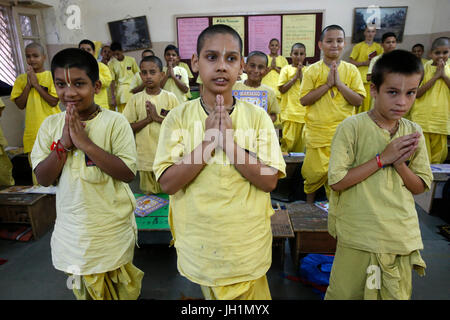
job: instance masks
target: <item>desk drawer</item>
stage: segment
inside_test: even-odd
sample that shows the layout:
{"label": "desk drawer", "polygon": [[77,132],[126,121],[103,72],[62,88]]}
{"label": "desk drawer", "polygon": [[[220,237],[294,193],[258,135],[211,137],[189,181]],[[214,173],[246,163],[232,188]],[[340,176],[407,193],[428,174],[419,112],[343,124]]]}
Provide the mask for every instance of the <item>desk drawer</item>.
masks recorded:
{"label": "desk drawer", "polygon": [[1,206],[0,209],[0,223],[31,223],[28,211],[28,208],[25,206]]}

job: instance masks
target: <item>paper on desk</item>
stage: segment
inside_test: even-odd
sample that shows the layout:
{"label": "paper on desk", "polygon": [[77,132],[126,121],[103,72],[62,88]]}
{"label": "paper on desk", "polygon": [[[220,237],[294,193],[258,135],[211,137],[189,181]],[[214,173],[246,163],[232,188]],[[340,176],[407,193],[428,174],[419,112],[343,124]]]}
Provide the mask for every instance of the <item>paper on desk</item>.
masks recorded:
{"label": "paper on desk", "polygon": [[313,204],[319,208],[323,210],[328,213],[329,204],[328,201],[317,201]]}
{"label": "paper on desk", "polygon": [[432,172],[449,173],[450,173],[450,164],[432,164],[430,165]]}
{"label": "paper on desk", "polygon": [[56,186],[42,187],[44,186],[34,186],[30,188],[23,191],[25,193],[34,193],[51,194],[56,194]]}

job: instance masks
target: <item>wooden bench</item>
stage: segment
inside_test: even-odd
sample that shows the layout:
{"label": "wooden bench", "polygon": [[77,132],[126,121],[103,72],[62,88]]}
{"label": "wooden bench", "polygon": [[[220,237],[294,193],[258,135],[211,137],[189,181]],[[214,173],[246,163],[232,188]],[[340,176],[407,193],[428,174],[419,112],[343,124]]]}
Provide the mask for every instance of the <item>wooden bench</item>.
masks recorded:
{"label": "wooden bench", "polygon": [[304,203],[292,203],[286,205],[295,235],[295,239],[290,239],[290,244],[291,254],[295,268],[298,271],[300,255],[309,253],[328,254],[334,254],[336,249],[336,240],[328,233],[327,220],[327,213],[315,206]]}
{"label": "wooden bench", "polygon": [[295,237],[291,222],[289,217],[288,210],[275,210],[275,213],[271,217],[271,224],[273,240],[273,247],[280,250],[281,266],[284,267],[285,253],[285,245],[286,239],[294,238]]}

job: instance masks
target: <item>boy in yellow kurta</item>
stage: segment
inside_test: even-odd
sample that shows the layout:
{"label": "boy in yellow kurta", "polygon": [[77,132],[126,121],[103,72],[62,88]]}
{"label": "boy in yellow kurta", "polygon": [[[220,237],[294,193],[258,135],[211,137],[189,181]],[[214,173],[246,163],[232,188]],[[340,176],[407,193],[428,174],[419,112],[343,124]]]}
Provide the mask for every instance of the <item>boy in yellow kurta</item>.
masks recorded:
{"label": "boy in yellow kurta", "polygon": [[[136,72],[130,84],[131,93],[135,94],[144,90],[145,86],[142,80],[141,76],[140,71]],[[141,59],[142,59],[148,56],[154,56],[154,52],[149,49],[145,49],[141,54]]]}
{"label": "boy in yellow kurta", "polygon": [[117,107],[117,111],[121,113],[126,104],[132,95],[130,85],[135,73],[140,71],[134,58],[130,56],[125,56],[123,53],[121,43],[111,43],[111,49],[114,59],[112,59],[108,62],[108,66],[110,69],[112,77],[111,88],[111,102],[113,108]]}
{"label": "boy in yellow kurta", "polygon": [[160,88],[160,82],[163,76],[162,71],[163,66],[161,61],[158,57],[150,56],[142,59],[140,66],[142,79],[145,86],[145,90],[133,95],[125,107],[123,113],[129,122],[135,134],[137,153],[137,169],[140,175],[140,190],[148,194],[156,194],[161,192],[160,184],[156,181],[153,170],[153,166],[161,125],[168,112],[179,104],[179,102],[174,94]]}
{"label": "boy in yellow kurta", "polygon": [[267,65],[267,57],[262,51],[254,51],[249,53],[244,67],[248,76],[247,80],[241,81],[236,81],[233,87],[232,94],[241,99],[262,107],[270,116],[273,122],[275,122],[280,111],[280,108],[274,91],[267,86],[261,83],[262,77]]}
{"label": "boy in yellow kurta", "polygon": [[66,109],[65,112],[47,118],[42,125],[32,152],[33,169],[40,184],[44,187],[57,182],[56,204],[57,216],[51,242],[52,260],[55,268],[71,275],[73,281],[73,291],[77,299],[101,300],[112,299],[137,299],[140,293],[143,272],[132,264],[135,243],[137,242],[137,229],[134,215],[135,203],[134,196],[128,184],[134,179],[136,170],[136,148],[132,131],[129,124],[123,115],[100,107],[94,103],[94,94],[100,90],[98,63],[92,55],[79,49],[70,48],[58,52],[52,60],[52,70],[58,95]]}
{"label": "boy in yellow kurta", "polygon": [[278,85],[281,96],[281,112],[280,117],[282,128],[281,148],[283,152],[304,152],[305,146],[304,135],[305,113],[305,109],[300,102],[300,86],[305,68],[303,64],[306,57],[306,47],[301,43],[295,43],[291,49],[291,54],[292,64],[283,67],[280,73]]}
{"label": "boy in yellow kurta", "polygon": [[424,45],[420,43],[416,43],[412,48],[411,52],[418,57],[421,61],[423,65],[426,65],[424,64],[430,60],[423,58],[424,50],[425,52]]}
{"label": "boy in yellow kurta", "polygon": [[[3,134],[1,127],[0,128],[0,186],[12,186],[15,182],[12,176],[12,170],[13,166],[6,152],[5,153],[5,148],[7,145],[7,141]],[[0,118],[2,115],[2,113],[5,108],[5,104],[3,102],[0,97]]]}
{"label": "boy in yellow kurta", "polygon": [[345,44],[344,39],[345,35],[344,31],[339,25],[331,25],[324,29],[318,44],[323,53],[323,59],[309,66],[304,72],[300,90],[301,104],[306,107],[305,118],[306,128],[305,132],[306,146],[305,158],[301,169],[304,180],[304,190],[307,195],[307,203],[313,203],[316,191],[324,184],[327,191],[327,175],[331,141],[337,126],[341,121],[355,113],[355,108],[361,104],[366,92],[360,74],[355,66],[339,59]]}
{"label": "boy in yellow kurta", "polygon": [[181,66],[177,66],[179,57],[179,53],[178,48],[172,45],[168,45],[165,49],[164,56],[166,62],[166,66],[162,69],[165,74],[161,82],[161,88],[167,91],[172,92],[175,94],[180,103],[187,101],[190,94],[189,89],[189,80],[187,71]]}
{"label": "boy in yellow kurta", "polygon": [[[110,70],[107,65],[99,61],[98,60],[99,70],[99,79],[102,85],[101,89],[99,93],[95,95],[95,103],[101,107],[106,109],[110,108],[108,100],[108,94],[107,90],[110,86],[112,79]],[[83,50],[87,51],[95,57],[95,46],[93,42],[89,40],[85,39],[85,40],[80,41],[78,47]]]}
{"label": "boy in yellow kurta", "polygon": [[328,222],[329,233],[337,239],[337,248],[325,299],[409,299],[412,291],[412,269],[416,270],[420,275],[424,275],[425,263],[422,259],[419,252],[423,247],[413,195],[421,193],[429,189],[432,181],[432,174],[428,160],[424,138],[420,126],[402,117],[412,105],[422,77],[423,69],[421,62],[411,53],[403,50],[396,50],[381,56],[373,71],[371,90],[375,101],[374,108],[367,112],[345,119],[338,127],[332,143],[329,171],[329,184],[332,189],[329,209]]}
{"label": "boy in yellow kurta", "polygon": [[450,133],[450,66],[447,62],[450,54],[450,41],[448,37],[442,37],[433,41],[430,56],[433,59],[424,65],[424,78],[417,94],[417,98],[411,110],[410,115],[411,120],[420,125],[423,129],[430,163],[437,164],[442,163],[446,160],[448,152],[447,137]]}
{"label": "boy in yellow kurta", "polygon": [[267,69],[263,78],[262,83],[272,88],[275,92],[279,100],[281,99],[281,95],[279,91],[279,87],[278,83],[280,73],[282,68],[289,64],[286,58],[279,54],[280,47],[278,39],[273,38],[269,42],[269,46],[270,54],[266,57],[268,57]]}
{"label": "boy in yellow kurta", "polygon": [[[396,49],[397,45],[397,36],[392,32],[387,32],[382,35],[381,44],[383,48],[383,53],[377,56],[372,59],[371,60],[368,68],[366,77],[369,82],[371,81],[371,76],[373,68],[378,59],[382,57],[383,54],[388,53]],[[373,104],[373,100],[371,100],[371,108]]]}
{"label": "boy in yellow kurta", "polygon": [[[37,43],[30,43],[25,49],[25,53],[28,66],[26,73],[18,76],[13,87],[10,98],[17,106],[21,110],[25,109],[25,126],[23,138],[24,153],[30,153],[32,149],[40,126],[46,117],[61,112],[60,110],[51,72],[44,69],[44,65],[46,57],[42,46]],[[32,176],[34,186],[37,183],[34,173]]]}
{"label": "boy in yellow kurta", "polygon": [[374,57],[383,53],[382,46],[378,43],[374,41],[376,33],[376,25],[366,25],[364,33],[365,40],[355,45],[353,48],[349,58],[349,62],[353,64],[357,67],[359,71],[364,84],[365,89],[366,93],[365,98],[362,105],[357,109],[357,113],[364,112],[369,110],[371,105],[370,90],[370,81],[367,80],[367,72],[370,62]]}
{"label": "boy in yellow kurta", "polygon": [[172,110],[163,122],[154,165],[154,170],[163,190],[170,195],[169,221],[178,258],[177,264],[179,272],[193,282],[199,284],[206,299],[271,299],[266,274],[271,264],[272,233],[269,220],[273,212],[269,192],[275,188],[278,178],[285,176],[285,165],[271,119],[263,109],[247,102],[234,99],[232,95],[232,87],[243,67],[242,42],[238,33],[229,26],[218,24],[209,27],[200,34],[197,43],[198,52],[192,58],[193,71],[200,73],[204,85],[202,97],[185,103]]}

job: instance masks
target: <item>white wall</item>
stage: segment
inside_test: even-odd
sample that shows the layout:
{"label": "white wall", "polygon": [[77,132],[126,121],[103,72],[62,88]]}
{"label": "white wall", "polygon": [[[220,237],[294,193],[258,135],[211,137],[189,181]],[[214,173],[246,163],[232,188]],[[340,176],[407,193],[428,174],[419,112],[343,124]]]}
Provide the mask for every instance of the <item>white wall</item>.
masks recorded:
{"label": "white wall", "polygon": [[[355,7],[364,7],[375,4],[381,6],[408,6],[407,18],[405,28],[405,35],[427,34],[450,31],[448,20],[450,9],[450,1],[446,0],[383,0],[379,1],[369,0],[348,0],[344,1],[328,0],[285,0],[281,1],[241,0],[223,0],[219,1],[195,0],[88,0],[43,0],[43,2],[54,7],[45,10],[46,25],[49,44],[68,43],[76,43],[80,38],[85,37],[105,42],[110,41],[108,22],[136,16],[146,15],[148,20],[151,39],[155,42],[174,42],[176,38],[175,15],[182,15],[247,14],[279,12],[324,10],[324,25],[333,24],[340,24],[349,35],[352,31],[353,13]],[[80,6],[82,30],[69,30],[64,24],[68,17],[64,12],[71,3]]]}

